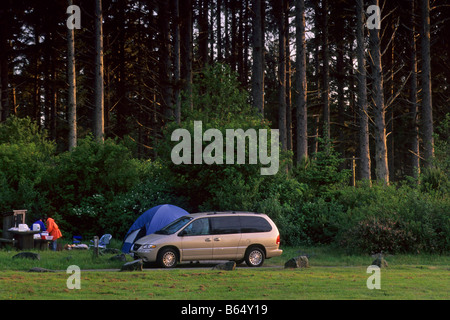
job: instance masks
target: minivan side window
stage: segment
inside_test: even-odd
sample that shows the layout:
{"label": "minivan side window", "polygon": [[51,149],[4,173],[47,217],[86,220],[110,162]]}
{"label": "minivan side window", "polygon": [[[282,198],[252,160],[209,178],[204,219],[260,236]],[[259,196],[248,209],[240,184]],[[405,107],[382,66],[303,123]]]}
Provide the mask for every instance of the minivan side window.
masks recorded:
{"label": "minivan side window", "polygon": [[183,234],[186,236],[205,235],[209,235],[210,233],[209,219],[207,218],[203,218],[195,220],[190,224],[183,230]]}
{"label": "minivan side window", "polygon": [[238,216],[228,216],[226,217],[214,217],[210,219],[211,223],[211,234],[229,234],[240,233],[240,221]]}
{"label": "minivan side window", "polygon": [[242,216],[240,217],[241,223],[241,233],[245,233],[268,232],[272,230],[272,226],[270,224],[266,219],[259,217],[246,216]]}

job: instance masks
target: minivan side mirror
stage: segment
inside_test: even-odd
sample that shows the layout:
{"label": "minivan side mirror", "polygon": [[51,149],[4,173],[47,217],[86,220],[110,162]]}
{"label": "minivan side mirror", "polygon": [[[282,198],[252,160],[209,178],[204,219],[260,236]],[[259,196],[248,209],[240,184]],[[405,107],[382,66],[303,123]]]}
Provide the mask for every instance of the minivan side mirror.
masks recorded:
{"label": "minivan side mirror", "polygon": [[178,236],[182,237],[186,235],[188,233],[184,230],[182,230],[182,231],[178,233]]}

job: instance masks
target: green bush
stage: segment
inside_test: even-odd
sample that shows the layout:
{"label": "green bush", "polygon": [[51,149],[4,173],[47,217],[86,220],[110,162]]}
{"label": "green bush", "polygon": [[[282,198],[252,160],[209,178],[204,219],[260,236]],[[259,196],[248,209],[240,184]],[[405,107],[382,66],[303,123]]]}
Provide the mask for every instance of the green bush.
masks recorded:
{"label": "green bush", "polygon": [[124,237],[129,228],[139,216],[147,210],[155,206],[166,203],[176,205],[186,210],[188,209],[187,201],[185,197],[174,194],[171,179],[168,177],[159,163],[151,163],[147,160],[144,164],[146,169],[140,182],[138,183],[127,192],[116,195],[112,200],[105,204],[104,214],[99,217],[99,226],[104,232],[113,234],[120,239]]}
{"label": "green bush", "polygon": [[390,218],[385,218],[369,217],[357,223],[346,235],[343,244],[359,251],[372,254],[377,253],[389,253],[391,254],[408,251],[407,248],[411,242],[416,240],[411,234],[402,229],[398,222]]}
{"label": "green bush", "polygon": [[344,160],[340,158],[338,153],[333,148],[330,142],[320,139],[319,144],[321,151],[317,152],[309,159],[295,166],[293,172],[295,178],[309,186],[311,200],[315,197],[322,198],[327,197],[329,192],[334,188],[348,185],[348,183],[351,172],[346,169],[342,170],[338,169]]}
{"label": "green bush", "polygon": [[378,250],[389,251],[390,253],[405,252],[416,253],[420,252],[443,253],[448,252],[450,241],[450,202],[448,197],[438,194],[421,192],[419,188],[413,188],[406,185],[402,186],[393,185],[389,186],[375,185],[371,187],[366,185],[355,188],[350,187],[334,192],[335,201],[339,202],[346,210],[347,221],[338,223],[340,230],[335,242],[346,246],[351,251],[359,251],[367,253]]}
{"label": "green bush", "polygon": [[79,140],[79,145],[70,152],[64,152],[56,157],[51,173],[47,175],[44,185],[49,191],[49,195],[53,209],[51,214],[58,213],[63,217],[63,221],[59,221],[62,227],[75,233],[95,233],[101,232],[99,218],[105,213],[106,207],[117,195],[125,193],[140,181],[141,166],[140,161],[133,159],[130,151],[122,144],[110,139],[101,144],[95,141],[91,135],[83,139]]}
{"label": "green bush", "polygon": [[21,119],[12,116],[6,121],[0,124],[0,212],[16,209],[27,209],[29,219],[33,219],[48,208],[47,191],[40,188],[42,181],[46,176],[51,166],[56,148],[54,143],[48,140],[46,132],[39,129],[38,125],[31,121],[29,118]]}

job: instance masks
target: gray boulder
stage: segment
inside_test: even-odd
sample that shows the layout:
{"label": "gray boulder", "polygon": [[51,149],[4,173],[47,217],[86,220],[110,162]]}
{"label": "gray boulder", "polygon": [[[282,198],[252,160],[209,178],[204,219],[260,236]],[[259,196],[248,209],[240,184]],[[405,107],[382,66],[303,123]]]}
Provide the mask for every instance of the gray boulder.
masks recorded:
{"label": "gray boulder", "polygon": [[388,263],[387,262],[383,257],[380,256],[376,258],[372,263],[372,265],[375,265],[381,268],[386,268],[388,267]]}
{"label": "gray boulder", "polygon": [[231,271],[235,270],[236,266],[236,262],[232,261],[230,261],[228,262],[219,264],[213,267],[213,270],[224,270]]}
{"label": "gray boulder", "polygon": [[20,258],[23,259],[40,260],[40,255],[36,253],[28,252],[22,252],[18,254],[17,254],[12,257],[12,259]]}
{"label": "gray boulder", "polygon": [[284,267],[287,268],[308,268],[309,266],[309,261],[307,257],[305,256],[299,256],[290,259],[286,262]]}
{"label": "gray boulder", "polygon": [[143,263],[142,259],[138,259],[131,262],[125,263],[122,267],[120,271],[143,271]]}

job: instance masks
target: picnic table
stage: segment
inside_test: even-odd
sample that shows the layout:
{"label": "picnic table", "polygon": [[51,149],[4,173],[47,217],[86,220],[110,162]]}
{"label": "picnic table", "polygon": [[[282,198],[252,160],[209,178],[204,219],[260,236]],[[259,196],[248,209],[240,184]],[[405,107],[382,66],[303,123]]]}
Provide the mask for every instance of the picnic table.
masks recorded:
{"label": "picnic table", "polygon": [[13,234],[15,239],[18,241],[18,248],[22,250],[25,250],[34,249],[34,234],[40,233],[42,231],[30,231],[32,230],[27,231],[9,230],[9,232]]}

